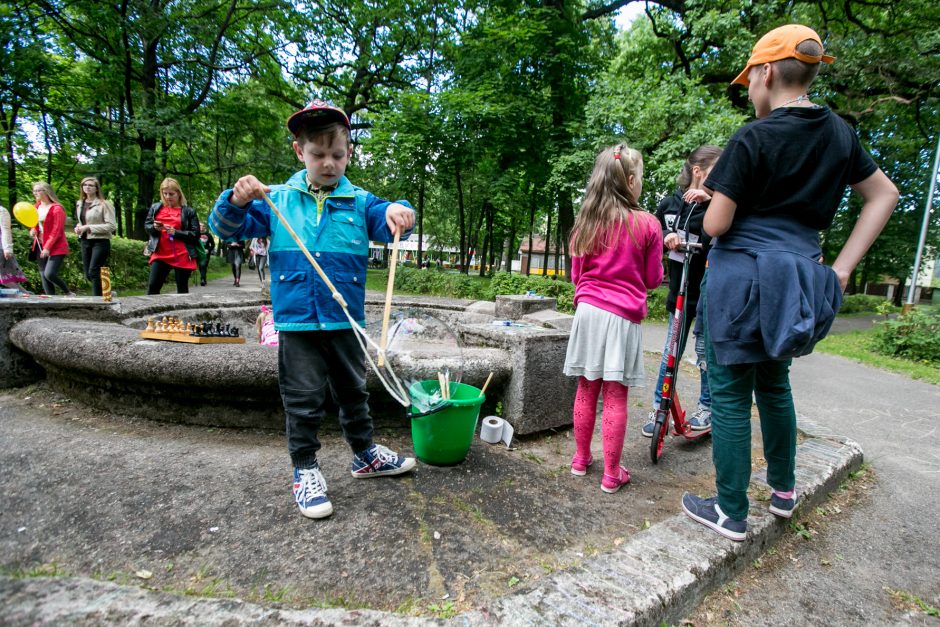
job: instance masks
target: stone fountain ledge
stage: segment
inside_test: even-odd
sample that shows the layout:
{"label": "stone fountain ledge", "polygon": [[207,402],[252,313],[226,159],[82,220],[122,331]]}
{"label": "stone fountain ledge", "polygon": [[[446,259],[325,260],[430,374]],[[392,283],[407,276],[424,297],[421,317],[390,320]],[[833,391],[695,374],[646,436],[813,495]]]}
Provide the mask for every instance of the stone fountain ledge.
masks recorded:
{"label": "stone fountain ledge", "polygon": [[[253,322],[263,301],[256,293],[172,295],[128,298],[108,304],[92,298],[31,300],[0,308],[0,350],[0,366],[7,368],[6,382],[19,386],[45,376],[58,390],[93,406],[167,421],[216,426],[282,428],[283,416],[277,382],[277,350],[253,342]],[[576,382],[561,374],[571,317],[554,311],[554,299],[501,297],[502,302],[492,303],[425,298],[395,298],[395,309],[417,308],[430,313],[454,328],[462,339],[462,381],[481,388],[492,371],[486,409],[493,410],[498,399],[502,404],[501,413],[521,435],[569,425]],[[138,334],[148,319],[171,315],[190,320],[215,320],[240,326],[249,341],[244,344],[197,345],[141,339]],[[406,379],[435,379],[436,373],[451,365],[454,356],[430,349],[396,363],[396,373]],[[377,417],[385,409],[400,417],[402,409],[392,401],[371,371],[367,379]],[[382,300],[367,298],[370,320],[381,314]],[[493,324],[514,317],[515,325]]]}

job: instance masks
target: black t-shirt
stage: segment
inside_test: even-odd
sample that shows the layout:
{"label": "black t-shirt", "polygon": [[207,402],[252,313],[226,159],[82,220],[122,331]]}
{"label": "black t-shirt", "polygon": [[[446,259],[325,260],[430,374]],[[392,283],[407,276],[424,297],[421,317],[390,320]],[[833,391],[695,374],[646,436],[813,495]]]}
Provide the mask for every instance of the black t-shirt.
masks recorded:
{"label": "black t-shirt", "polygon": [[861,182],[877,171],[877,166],[860,144],[856,135],[848,124],[825,107],[802,108],[782,107],[772,111],[767,117],[745,125],[731,138],[705,183],[706,188],[723,193],[737,203],[736,215],[759,213],[792,215],[805,225],[821,230],[829,227],[848,186]]}

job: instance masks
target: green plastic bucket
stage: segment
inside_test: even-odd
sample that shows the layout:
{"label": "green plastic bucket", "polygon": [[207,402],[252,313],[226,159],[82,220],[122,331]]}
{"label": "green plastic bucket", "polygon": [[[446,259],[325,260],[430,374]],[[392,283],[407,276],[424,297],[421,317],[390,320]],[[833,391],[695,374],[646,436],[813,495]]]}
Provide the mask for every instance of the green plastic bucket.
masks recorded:
{"label": "green plastic bucket", "polygon": [[425,463],[433,465],[452,465],[463,461],[468,453],[475,433],[480,407],[485,399],[478,388],[467,384],[450,383],[451,398],[439,407],[423,414],[415,407],[415,399],[425,399],[441,389],[438,381],[428,380],[414,383],[408,391],[412,400],[411,415],[412,434],[415,453],[418,459]]}

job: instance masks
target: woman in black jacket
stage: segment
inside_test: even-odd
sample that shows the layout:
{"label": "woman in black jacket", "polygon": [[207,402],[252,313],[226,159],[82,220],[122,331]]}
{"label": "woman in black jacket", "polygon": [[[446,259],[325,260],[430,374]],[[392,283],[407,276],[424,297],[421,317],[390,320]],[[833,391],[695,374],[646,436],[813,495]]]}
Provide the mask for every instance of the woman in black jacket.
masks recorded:
{"label": "woman in black jacket", "polygon": [[199,224],[195,210],[189,207],[178,182],[171,178],[165,178],[161,184],[160,189],[162,201],[155,203],[150,207],[144,227],[150,237],[147,249],[150,251],[150,273],[148,281],[148,295],[159,294],[170,271],[174,271],[176,284],[178,293],[188,293],[188,284],[191,273],[195,270],[197,257],[196,246],[199,236]]}

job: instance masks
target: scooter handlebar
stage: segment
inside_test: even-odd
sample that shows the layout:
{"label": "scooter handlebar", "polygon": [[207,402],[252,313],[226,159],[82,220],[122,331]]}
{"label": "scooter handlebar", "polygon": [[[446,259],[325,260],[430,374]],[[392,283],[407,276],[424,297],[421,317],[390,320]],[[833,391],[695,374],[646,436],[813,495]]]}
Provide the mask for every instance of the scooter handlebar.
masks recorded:
{"label": "scooter handlebar", "polygon": [[698,253],[702,251],[703,247],[703,243],[683,242],[675,249],[679,252],[683,252]]}

